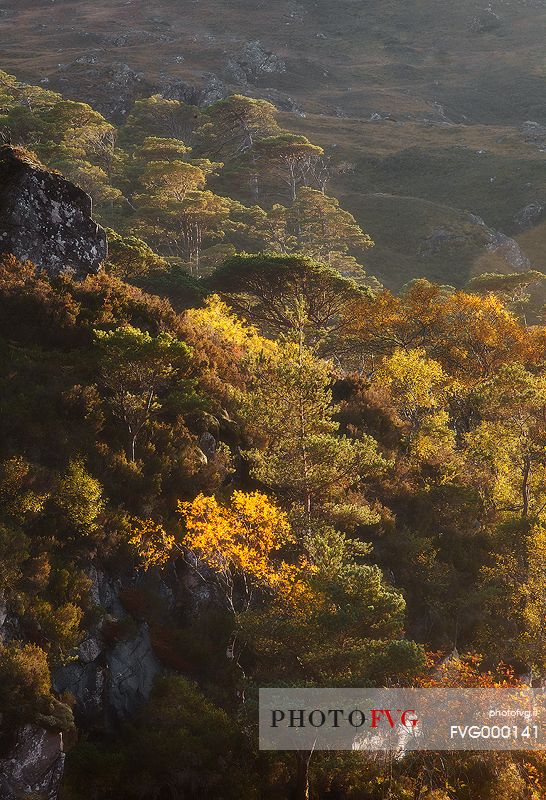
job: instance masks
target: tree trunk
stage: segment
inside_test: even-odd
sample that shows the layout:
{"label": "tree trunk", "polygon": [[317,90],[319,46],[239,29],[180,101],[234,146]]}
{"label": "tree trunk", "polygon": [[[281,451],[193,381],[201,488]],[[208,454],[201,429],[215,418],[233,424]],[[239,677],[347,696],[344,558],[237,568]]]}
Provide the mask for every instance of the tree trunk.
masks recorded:
{"label": "tree trunk", "polygon": [[[300,433],[300,443],[302,459],[302,465],[304,484],[304,491],[305,513],[307,524],[307,533],[311,534],[311,492],[309,482],[309,472],[307,442],[307,430],[304,399],[300,384],[299,401]],[[300,323],[299,338],[299,355],[300,383],[301,383],[303,368],[303,356],[304,332]]]}
{"label": "tree trunk", "polygon": [[530,458],[527,454],[524,459],[522,474],[522,514],[523,518],[527,518],[529,510],[530,492],[530,481],[531,463]]}
{"label": "tree trunk", "polygon": [[313,753],[306,751],[296,752],[296,777],[292,793],[291,794],[291,800],[309,800],[309,764]]}

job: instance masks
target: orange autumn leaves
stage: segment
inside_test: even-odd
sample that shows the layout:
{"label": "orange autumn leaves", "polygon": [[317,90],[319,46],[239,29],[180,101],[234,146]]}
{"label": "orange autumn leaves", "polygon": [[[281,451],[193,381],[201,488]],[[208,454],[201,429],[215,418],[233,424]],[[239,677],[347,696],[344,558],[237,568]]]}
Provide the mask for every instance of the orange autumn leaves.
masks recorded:
{"label": "orange autumn leaves", "polygon": [[275,595],[278,600],[290,603],[297,602],[307,591],[303,577],[313,569],[302,557],[295,564],[285,560],[284,554],[295,541],[286,514],[263,493],[235,491],[227,504],[222,504],[213,496],[198,495],[192,502],[179,502],[178,510],[184,524],[185,534],[179,539],[167,533],[162,526],[150,520],[137,523],[134,527],[130,542],[135,548],[145,568],[164,565],[174,550],[189,554],[190,564],[198,571],[203,564],[210,570],[216,583],[232,610],[242,610],[248,606],[254,594],[259,591]]}
{"label": "orange autumn leaves", "polygon": [[543,346],[543,329],[523,327],[515,314],[507,308],[500,298],[491,293],[483,296],[462,291],[453,292],[424,280],[413,281],[404,295],[397,296],[385,290],[372,297],[360,299],[348,313],[352,320],[352,333],[368,354],[385,355],[397,348],[408,349],[422,348],[454,376],[466,384],[472,385],[475,381],[485,378],[506,361],[516,359],[526,363],[536,363]]}

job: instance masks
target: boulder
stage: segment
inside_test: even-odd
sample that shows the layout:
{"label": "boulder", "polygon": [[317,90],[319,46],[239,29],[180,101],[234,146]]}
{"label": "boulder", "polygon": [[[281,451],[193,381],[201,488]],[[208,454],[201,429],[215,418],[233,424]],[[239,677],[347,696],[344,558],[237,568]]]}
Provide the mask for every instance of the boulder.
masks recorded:
{"label": "boulder", "polygon": [[538,201],[534,201],[523,208],[515,214],[514,222],[520,231],[525,231],[530,229],[538,223],[541,219],[545,208],[544,203]]}
{"label": "boulder", "polygon": [[107,254],[106,232],[92,220],[92,200],[86,193],[59,175],[51,172],[28,156],[24,151],[8,146],[0,147],[0,253],[11,253],[22,261],[29,260],[52,276],[64,272],[71,272],[78,280],[98,272]]}
{"label": "boulder", "polygon": [[217,443],[215,438],[210,432],[206,431],[201,436],[199,440],[199,446],[200,450],[204,453],[207,459],[207,462],[214,458],[217,450]]}
{"label": "boulder", "polygon": [[509,270],[515,272],[523,272],[531,268],[531,263],[529,259],[515,240],[498,231],[492,231],[490,238],[486,248],[489,252],[501,257],[508,266]]}
{"label": "boulder", "polygon": [[494,256],[498,261],[498,271],[507,272],[523,272],[531,268],[530,261],[516,240],[488,226],[481,217],[473,214],[468,214],[466,224],[456,224],[442,225],[435,227],[425,239],[420,242],[418,253],[423,258],[429,258],[448,253],[452,256],[459,252],[474,252],[474,260],[486,256]]}
{"label": "boulder", "polygon": [[90,602],[101,609],[108,614],[118,617],[124,616],[124,609],[119,599],[119,593],[122,587],[121,580],[113,578],[94,564],[90,564],[87,574],[91,581],[91,586],[89,592],[89,596]]}
{"label": "boulder", "polygon": [[187,104],[202,107],[206,107],[229,96],[230,92],[227,86],[213,73],[207,73],[202,76],[202,81],[201,85],[189,84],[180,80],[170,80],[162,87],[161,94],[166,99],[177,100]]}
{"label": "boulder", "polygon": [[[137,99],[152,95],[157,89],[156,84],[147,80],[142,73],[136,71],[124,62],[106,63],[102,56],[103,48],[100,48],[99,54],[91,53],[92,59],[83,61],[79,58],[72,62],[59,65],[58,70],[50,76],[52,88],[68,96],[76,94],[79,100],[86,102],[109,119],[121,124]],[[113,46],[105,42],[104,37],[100,37],[101,44],[109,49]]]}
{"label": "boulder", "polygon": [[226,68],[226,73],[230,79],[241,84],[248,83],[256,83],[262,76],[286,72],[286,62],[274,53],[264,48],[261,42],[256,40],[246,43],[240,52],[228,61]]}
{"label": "boulder", "polygon": [[24,800],[24,798],[39,798],[43,800],[57,800],[64,769],[64,759],[62,734],[33,725],[25,725],[17,733],[15,742],[6,759],[0,761],[0,797],[4,800]]}

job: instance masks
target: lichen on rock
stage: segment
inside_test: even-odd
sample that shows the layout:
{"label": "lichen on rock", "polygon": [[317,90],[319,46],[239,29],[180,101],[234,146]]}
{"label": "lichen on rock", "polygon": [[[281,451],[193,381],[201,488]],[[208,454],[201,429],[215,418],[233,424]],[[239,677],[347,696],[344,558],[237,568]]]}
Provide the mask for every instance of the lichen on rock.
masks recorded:
{"label": "lichen on rock", "polygon": [[17,800],[24,797],[38,797],[44,800],[57,800],[64,769],[64,758],[62,733],[48,730],[35,725],[25,725],[17,733],[16,739],[7,758],[0,762],[0,795],[3,800]]}
{"label": "lichen on rock", "polygon": [[92,200],[86,193],[59,175],[52,172],[24,152],[10,146],[2,146],[0,150],[0,253],[11,253],[22,261],[30,261],[51,275],[69,272],[79,279],[98,272],[107,255],[107,245],[106,232],[92,218]]}

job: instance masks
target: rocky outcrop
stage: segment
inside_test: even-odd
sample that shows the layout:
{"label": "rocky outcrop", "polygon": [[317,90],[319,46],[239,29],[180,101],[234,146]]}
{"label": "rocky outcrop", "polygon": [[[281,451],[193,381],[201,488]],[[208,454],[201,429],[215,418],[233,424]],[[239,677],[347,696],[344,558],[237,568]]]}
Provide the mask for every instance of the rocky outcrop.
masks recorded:
{"label": "rocky outcrop", "polygon": [[40,800],[57,800],[64,768],[64,759],[62,734],[33,725],[26,725],[19,730],[15,742],[6,759],[0,761],[0,797],[4,800],[24,800],[24,798],[40,798]]}
{"label": "rocky outcrop", "polygon": [[445,226],[437,226],[430,234],[420,245],[419,250],[419,255],[423,257],[428,257],[436,255],[447,249],[451,249],[458,246],[465,246],[470,239],[470,234],[463,229]]}
{"label": "rocky outcrop", "polygon": [[143,623],[134,637],[117,643],[113,649],[107,654],[108,676],[108,700],[111,711],[117,719],[127,719],[148,699],[156,676],[161,670],[161,666],[153,651],[148,626]]}
{"label": "rocky outcrop", "polygon": [[[155,678],[161,670],[161,666],[153,651],[148,625],[144,622],[137,625],[128,615],[120,600],[121,582],[113,579],[93,564],[88,573],[91,579],[90,600],[104,616],[78,647],[69,663],[53,671],[53,686],[56,693],[68,692],[75,698],[75,721],[87,728],[100,728],[128,718],[148,699]],[[113,643],[107,629],[120,631],[121,638]]]}
{"label": "rocky outcrop", "polygon": [[437,226],[430,233],[419,245],[419,255],[423,258],[435,257],[447,253],[452,254],[474,252],[474,259],[487,254],[497,257],[502,272],[523,272],[531,268],[530,261],[516,240],[486,225],[482,218],[474,214],[468,214],[466,219],[463,223]]}
{"label": "rocky outcrop", "polygon": [[[59,65],[57,72],[50,76],[49,85],[54,89],[69,96],[73,95],[76,87],[78,99],[89,103],[96,110],[116,123],[122,123],[137,99],[151,95],[157,90],[156,85],[123,61],[107,63],[103,60],[102,49],[98,52],[91,52],[79,57],[73,62]],[[109,49],[120,47],[112,43],[105,46]]]}
{"label": "rocky outcrop", "polygon": [[530,261],[516,241],[512,238],[498,231],[491,232],[490,239],[486,246],[487,251],[501,257],[511,271],[516,272],[523,272],[531,268]]}
{"label": "rocky outcrop", "polygon": [[251,41],[246,44],[239,53],[229,60],[225,70],[230,79],[238,83],[256,83],[265,75],[284,73],[286,69],[286,62],[274,53],[264,48],[260,41]]}
{"label": "rocky outcrop", "polygon": [[177,100],[192,105],[200,107],[206,107],[219,100],[226,98],[230,93],[229,88],[214,73],[207,73],[202,76],[202,86],[190,84],[177,80],[168,82],[161,88],[161,95],[167,99]]}
{"label": "rocky outcrop", "polygon": [[0,149],[0,253],[11,253],[21,260],[29,260],[52,275],[69,271],[77,278],[81,279],[98,271],[107,254],[106,232],[92,220],[92,200],[86,193],[59,175],[51,172],[16,148],[5,146]]}
{"label": "rocky outcrop", "polygon": [[148,626],[143,622],[135,634],[118,642],[112,647],[107,647],[100,637],[92,636],[78,648],[78,659],[54,671],[54,687],[56,692],[69,692],[75,699],[75,712],[77,721],[88,728],[99,727],[127,719],[147,701],[156,677],[161,670],[161,666],[153,651]]}
{"label": "rocky outcrop", "polygon": [[97,651],[95,658],[87,661],[80,645],[79,659],[54,670],[52,677],[54,690],[58,693],[68,692],[74,697],[75,703],[74,713],[77,723],[91,729],[96,727],[103,728],[105,719],[105,701],[107,674],[106,665],[102,655],[103,645],[100,640],[96,640]]}
{"label": "rocky outcrop", "polygon": [[89,594],[89,598],[91,603],[108,614],[118,617],[124,614],[124,610],[119,598],[119,593],[121,589],[121,580],[112,578],[94,564],[91,564],[87,574],[91,581],[91,586]]}
{"label": "rocky outcrop", "polygon": [[538,223],[542,218],[545,206],[543,202],[535,201],[522,208],[515,216],[514,221],[519,230],[522,231],[528,230]]}

